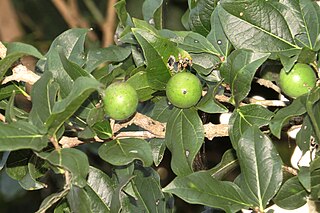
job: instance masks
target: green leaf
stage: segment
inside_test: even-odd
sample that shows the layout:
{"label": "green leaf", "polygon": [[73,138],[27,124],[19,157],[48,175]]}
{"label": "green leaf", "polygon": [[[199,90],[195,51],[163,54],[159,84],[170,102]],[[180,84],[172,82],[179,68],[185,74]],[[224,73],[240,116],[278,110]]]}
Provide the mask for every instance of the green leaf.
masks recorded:
{"label": "green leaf", "polygon": [[164,195],[162,191],[161,192],[160,179],[158,173],[153,169],[149,167],[147,168],[141,168],[134,171],[135,176],[131,181],[135,194],[136,195],[138,199],[138,203],[141,203],[142,208],[143,212],[166,212],[166,200]]}
{"label": "green leaf", "polygon": [[236,212],[243,208],[247,208],[251,206],[251,204],[246,202],[244,195],[239,187],[233,183],[224,181],[219,181],[212,177],[211,174],[205,171],[196,172],[184,177],[177,177],[168,185],[162,191],[172,193],[177,196],[189,203],[194,204],[199,204],[209,206],[209,207],[220,208],[227,212]]}
{"label": "green leaf", "polygon": [[86,77],[78,77],[74,83],[72,90],[68,96],[64,99],[60,101],[55,103],[52,109],[51,113],[46,122],[46,126],[50,135],[55,134],[65,121],[73,115],[81,105],[89,96],[93,92],[99,89],[101,85],[98,81],[92,78]]}
{"label": "green leaf", "polygon": [[9,156],[6,163],[6,173],[13,179],[18,180],[22,180],[25,175],[26,177],[26,175],[28,171],[28,162],[31,155],[32,154],[30,150],[16,150],[18,151],[14,151],[10,152]]}
{"label": "green leaf", "polygon": [[[127,197],[122,191],[127,184],[135,177],[133,176],[122,176],[122,178],[119,183],[115,189],[115,191],[112,197],[111,205],[110,208],[111,212],[120,213],[120,212],[124,206],[124,201],[125,201]],[[131,211],[126,211],[129,212]],[[125,210],[124,212],[126,212]]]}
{"label": "green leaf", "polygon": [[319,22],[320,18],[320,11],[319,6],[316,2],[308,0],[293,1],[289,1],[285,0],[287,1],[283,1],[283,4],[287,5],[290,10],[292,11],[292,15],[287,18],[287,22],[288,22],[290,26],[296,42],[298,45],[307,47],[311,49],[315,50],[316,46],[317,39],[319,35],[320,31],[320,26]]}
{"label": "green leaf", "polygon": [[53,76],[56,81],[60,86],[61,94],[63,98],[67,96],[72,89],[73,85],[73,81],[63,67],[59,54],[63,54],[69,60],[81,66],[85,63],[84,45],[86,34],[88,33],[88,29],[71,29],[64,32],[56,38],[52,43],[49,50],[46,55],[47,60],[39,60],[37,64],[38,68],[45,72],[52,72]]}
{"label": "green leaf", "polygon": [[154,138],[150,140],[151,150],[152,148],[153,161],[156,167],[158,167],[160,164],[164,156],[164,154],[166,147],[165,141],[164,139]]}
{"label": "green leaf", "polygon": [[96,168],[90,166],[87,181],[87,186],[85,186],[84,190],[89,191],[89,189],[93,192],[97,198],[95,199],[100,199],[100,202],[104,203],[107,209],[110,206],[113,194],[115,189],[113,188],[115,187],[113,182],[109,176],[100,170]]}
{"label": "green leaf", "polygon": [[[147,77],[150,85],[153,89],[164,90],[167,82],[171,76],[170,72],[167,66],[167,61],[171,55],[177,57],[179,53],[179,50],[174,43],[165,38],[161,37],[157,34],[156,34],[154,30],[147,26],[143,28],[133,28],[132,31],[138,42],[143,50],[147,66]],[[135,24],[142,24],[136,21]]]}
{"label": "green leaf", "polygon": [[220,86],[220,84],[219,84],[215,86],[215,87],[211,85],[208,85],[209,88],[206,94],[200,101],[197,105],[196,108],[204,112],[209,113],[223,113],[228,112],[228,109],[223,105],[215,99],[215,95],[216,95]]}
{"label": "green leaf", "polygon": [[163,0],[145,0],[142,6],[142,11],[145,22],[146,21],[149,23],[154,25],[157,29],[161,29],[162,27],[162,8]]}
{"label": "green leaf", "polygon": [[150,114],[150,116],[151,118],[160,122],[167,122],[168,119],[171,115],[173,108],[173,106],[168,104],[168,102],[167,98],[163,97],[161,97],[154,105],[154,106]]}
{"label": "green leaf", "polygon": [[230,84],[230,88],[232,93],[231,100],[234,104],[238,105],[249,93],[251,86],[252,81],[257,69],[266,61],[270,54],[266,53],[259,53],[240,49],[242,50],[237,50],[233,51],[227,59],[226,63],[224,63],[221,72],[222,77],[225,78],[226,83]]}
{"label": "green leaf", "polygon": [[130,138],[125,139],[119,139],[104,143],[99,149],[98,153],[101,158],[107,162],[113,165],[119,166],[128,164],[135,160],[141,160],[144,166],[148,166],[152,165],[153,160],[151,148],[149,143],[144,140],[140,139]]}
{"label": "green leaf", "polygon": [[315,138],[312,124],[311,124],[309,116],[305,116],[307,117],[304,117],[302,125],[300,130],[297,135],[296,139],[296,143],[297,145],[303,153],[305,153],[310,150],[310,141],[312,141],[312,138]]}
{"label": "green leaf", "polygon": [[[27,121],[28,119],[28,113],[25,111],[17,107],[13,106],[10,110],[14,110],[14,113],[15,115],[18,119]],[[0,103],[0,109],[5,110],[6,110],[8,105],[8,101],[6,100],[1,100]]]}
{"label": "green leaf", "polygon": [[237,152],[241,170],[241,177],[240,187],[246,196],[254,206],[257,206],[262,211],[280,188],[282,181],[282,161],[278,153],[271,140],[259,130],[258,126],[253,126],[245,131],[239,141]]}
{"label": "green leaf", "polygon": [[311,175],[310,168],[308,167],[301,166],[303,167],[299,167],[298,178],[300,182],[307,191],[310,192],[311,188]]}
{"label": "green leaf", "polygon": [[42,149],[47,146],[48,140],[47,136],[39,133],[37,127],[25,121],[20,120],[9,124],[5,124],[0,121],[0,151],[10,151],[22,149],[32,149],[38,151]]}
{"label": "green leaf", "polygon": [[125,60],[131,53],[131,49],[130,47],[126,47],[114,46],[110,46],[105,48],[93,49],[89,50],[86,60],[85,70],[89,72],[90,73],[100,65],[104,63],[111,62],[120,62]]}
{"label": "green leaf", "polygon": [[120,22],[120,25],[125,26],[132,24],[132,22],[130,16],[127,11],[126,8],[126,0],[119,0],[115,5],[114,3],[114,7],[116,10],[117,15]]}
{"label": "green leaf", "polygon": [[19,183],[22,188],[26,190],[37,190],[45,188],[47,185],[43,183],[37,181],[32,178],[30,173],[28,172],[20,181],[19,179]]}
{"label": "green leaf", "polygon": [[230,118],[229,123],[229,132],[230,138],[233,146],[237,151],[238,142],[241,137],[245,131],[254,125],[261,127],[265,125],[269,124],[270,121],[273,115],[273,113],[264,107],[260,105],[252,104],[248,104],[250,105],[246,105],[242,106],[235,110]]}
{"label": "green leaf", "polygon": [[[198,74],[207,76],[220,66],[221,62],[220,58],[216,55],[211,54],[207,53],[196,53],[198,54],[191,53],[190,55],[192,59],[192,68],[195,69]],[[221,80],[220,78],[215,81],[216,82]]]}
{"label": "green leaf", "polygon": [[69,206],[65,198],[63,201],[59,202],[59,204],[55,207],[54,212],[55,213],[71,213],[70,207]]}
{"label": "green leaf", "polygon": [[2,82],[3,78],[8,70],[12,65],[15,62],[20,58],[26,54],[22,53],[17,52],[17,53],[8,54],[6,57],[0,60],[0,79]]}
{"label": "green leaf", "polygon": [[278,111],[277,112],[273,118],[270,123],[270,129],[273,135],[274,135],[278,138],[280,138],[281,134],[281,130],[283,125],[291,119],[292,117],[301,115],[305,113],[306,111],[305,105],[306,101],[306,96],[301,96],[296,99],[288,106],[283,108]]}
{"label": "green leaf", "polygon": [[208,171],[210,173],[212,177],[216,178],[218,180],[223,180],[230,172],[239,167],[239,162],[236,156],[235,150],[231,149],[229,149],[223,154],[221,162],[217,165]]}
{"label": "green leaf", "polygon": [[304,188],[299,181],[298,177],[292,177],[283,184],[277,195],[273,200],[275,204],[282,208],[289,210],[293,210],[302,206],[306,204],[307,200],[308,193],[307,192]]}
{"label": "green leaf", "polygon": [[310,197],[311,201],[312,199],[314,200],[318,200],[320,196],[320,171],[319,169],[317,170],[312,171],[311,176],[311,192]]}
{"label": "green leaf", "polygon": [[207,36],[207,38],[219,53],[224,56],[227,57],[231,51],[232,47],[232,45],[225,34],[223,28],[220,18],[218,14],[218,10],[222,7],[219,5],[218,5],[213,12],[211,16],[211,30]]}
{"label": "green leaf", "polygon": [[87,71],[83,69],[77,64],[67,59],[66,56],[61,53],[59,54],[62,65],[64,69],[68,74],[70,76],[72,80],[76,80],[77,78],[82,76],[85,77],[93,77]]}
{"label": "green leaf", "polygon": [[134,87],[138,94],[139,100],[141,101],[145,101],[150,99],[154,96],[151,95],[156,91],[152,89],[148,80],[147,73],[143,71],[140,71],[134,75],[127,80],[127,84],[128,83],[133,87]]}
{"label": "green leaf", "polygon": [[166,130],[165,136],[166,144],[168,148],[172,154],[171,165],[172,170],[176,175],[180,175],[184,176],[193,172],[192,166],[194,159],[196,155],[200,149],[204,141],[204,132],[202,122],[197,112],[194,108],[186,109],[181,109],[175,108],[167,121]]}
{"label": "green leaf", "polygon": [[253,52],[276,53],[293,49],[300,49],[294,42],[294,35],[292,35],[291,30],[285,18],[281,12],[286,9],[285,5],[280,4],[276,1],[268,1],[258,0],[260,1],[245,0],[240,2],[235,0],[226,0],[221,2],[221,9],[219,9],[219,16],[226,35],[236,49],[247,49],[255,51]]}
{"label": "green leaf", "polygon": [[89,171],[89,164],[87,156],[81,151],[77,149],[73,148],[62,148],[64,149],[57,150],[47,153],[45,152],[37,153],[38,157],[39,157],[58,167],[68,170],[71,174],[71,182],[75,185],[80,187],[84,187],[86,184],[86,177]]}
{"label": "green leaf", "polygon": [[9,42],[11,43],[6,43],[5,45],[7,49],[7,55],[9,55],[15,53],[23,53],[24,55],[28,55],[33,56],[39,59],[45,59],[45,58],[34,46],[27,44],[19,42]]}
{"label": "green leaf", "polygon": [[114,192],[114,188],[113,183],[109,176],[104,173],[101,170],[91,167],[90,166],[87,180],[87,184],[84,188],[80,188],[73,186],[70,191],[67,197],[70,208],[73,212],[110,212],[110,207],[112,196]]}
{"label": "green leaf", "polygon": [[14,91],[16,94],[20,94],[23,89],[17,85],[15,84],[7,84],[5,85],[1,85],[0,88],[0,100],[5,99],[11,96]]}
{"label": "green leaf", "polygon": [[15,96],[15,92],[14,90],[10,98],[6,107],[5,114],[5,120],[7,123],[11,123],[12,122],[17,121],[15,113],[16,111],[14,109]]}
{"label": "green leaf", "polygon": [[200,1],[196,1],[192,4],[189,1],[189,6],[194,5],[195,6],[191,6],[190,10],[189,19],[189,25],[192,31],[199,33],[205,36],[210,32],[210,15],[214,10],[215,6],[216,6],[218,1],[214,0],[215,1],[209,0],[202,0]]}
{"label": "green leaf", "polygon": [[183,31],[179,32],[175,32],[175,37],[171,39],[178,44],[178,47],[190,53],[208,53],[214,55],[219,55],[219,52],[215,48],[209,41],[207,38],[200,34],[195,32],[189,31]]}
{"label": "green leaf", "polygon": [[112,135],[112,130],[110,124],[111,123],[107,120],[103,120],[105,121],[98,122],[93,125],[92,128],[99,138],[104,139],[109,139]]}
{"label": "green leaf", "polygon": [[39,209],[36,213],[41,213],[45,212],[57,202],[65,197],[68,193],[70,189],[71,188],[67,187],[60,192],[54,193],[45,198],[42,202]]}
{"label": "green leaf", "polygon": [[33,125],[34,125],[41,130],[45,128],[45,123],[50,115],[51,115],[53,106],[56,100],[57,93],[59,88],[59,86],[54,80],[51,72],[45,72],[37,82],[33,85],[31,93],[32,101],[32,108],[29,115],[29,119]]}

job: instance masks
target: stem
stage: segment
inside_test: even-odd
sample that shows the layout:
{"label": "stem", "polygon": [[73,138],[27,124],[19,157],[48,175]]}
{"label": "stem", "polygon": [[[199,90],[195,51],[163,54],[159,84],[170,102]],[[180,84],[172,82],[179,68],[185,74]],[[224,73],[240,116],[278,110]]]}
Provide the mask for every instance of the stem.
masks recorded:
{"label": "stem", "polygon": [[51,138],[50,136],[50,141],[53,145],[55,149],[55,150],[59,151],[61,148],[59,145],[58,141],[57,140],[56,136],[52,136]]}
{"label": "stem", "polygon": [[92,0],[84,0],[84,2],[86,6],[92,15],[95,20],[96,20],[99,25],[103,25],[104,18],[102,14],[95,4]]}

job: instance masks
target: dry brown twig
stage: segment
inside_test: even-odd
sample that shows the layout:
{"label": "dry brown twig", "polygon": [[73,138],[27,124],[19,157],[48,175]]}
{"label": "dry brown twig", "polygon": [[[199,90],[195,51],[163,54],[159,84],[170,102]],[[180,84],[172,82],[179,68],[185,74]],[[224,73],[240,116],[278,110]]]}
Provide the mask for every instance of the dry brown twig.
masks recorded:
{"label": "dry brown twig", "polygon": [[114,33],[116,20],[116,12],[114,6],[115,3],[116,5],[117,0],[109,0],[107,4],[105,19],[101,27],[102,29],[103,35],[102,42],[102,46],[105,47],[109,46],[109,45],[113,44]]}
{"label": "dry brown twig", "polygon": [[[90,29],[88,28],[90,28],[89,24],[82,16],[79,11],[77,1],[75,0],[52,0],[52,2],[58,10],[70,28],[77,28],[77,27]],[[94,41],[98,39],[98,36],[92,31],[91,30],[88,34],[89,38]]]}

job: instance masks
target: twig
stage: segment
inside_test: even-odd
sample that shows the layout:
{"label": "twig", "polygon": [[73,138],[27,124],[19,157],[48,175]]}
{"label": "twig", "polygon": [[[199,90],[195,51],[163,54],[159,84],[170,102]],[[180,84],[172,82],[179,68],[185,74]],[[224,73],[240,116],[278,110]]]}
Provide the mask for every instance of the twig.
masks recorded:
{"label": "twig", "polygon": [[27,67],[21,64],[19,64],[13,68],[12,71],[13,74],[9,76],[5,77],[1,84],[5,84],[9,82],[10,81],[15,81],[19,82],[22,81],[28,83],[32,85],[38,80],[39,80],[40,76],[36,74],[32,71],[28,69],[27,68]]}
{"label": "twig", "polygon": [[[58,10],[70,28],[75,28],[79,27],[84,28],[90,28],[88,23],[80,14],[78,8],[77,1],[73,0],[66,0],[68,1],[62,0],[52,0],[52,2]],[[88,34],[89,38],[94,41],[98,39],[97,35],[92,31],[91,30]]]}
{"label": "twig", "polygon": [[116,12],[114,6],[114,4],[118,1],[116,0],[109,0],[107,5],[105,19],[103,25],[101,26],[102,28],[103,35],[102,42],[102,46],[105,47],[106,47],[112,44],[113,42],[116,17]]}
{"label": "twig", "polygon": [[264,87],[273,89],[275,91],[280,94],[281,93],[281,89],[277,86],[271,81],[264,79],[259,78],[255,78],[256,82],[262,86],[264,86]]}
{"label": "twig", "polygon": [[58,141],[57,141],[56,137],[52,136],[51,138],[50,136],[50,142],[52,143],[56,150],[60,150],[61,148],[59,145]]}
{"label": "twig", "polygon": [[204,125],[205,137],[211,140],[216,137],[223,137],[228,136],[228,124],[215,124],[209,123]]}
{"label": "twig", "polygon": [[283,165],[282,168],[282,170],[295,176],[299,175],[298,174],[298,171],[295,169],[291,167]]}
{"label": "twig", "polygon": [[0,113],[0,121],[5,122],[5,120],[6,120],[4,115]]}
{"label": "twig", "polygon": [[0,40],[0,57],[2,60],[5,56],[6,58],[7,49]]}

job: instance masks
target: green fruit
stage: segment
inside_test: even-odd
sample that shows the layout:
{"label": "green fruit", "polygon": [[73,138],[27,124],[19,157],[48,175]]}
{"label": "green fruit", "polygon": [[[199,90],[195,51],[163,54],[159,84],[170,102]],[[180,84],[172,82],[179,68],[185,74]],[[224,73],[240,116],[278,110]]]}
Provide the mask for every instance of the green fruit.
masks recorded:
{"label": "green fruit", "polygon": [[118,120],[123,120],[128,118],[133,115],[136,111],[138,103],[138,95],[136,91],[130,84],[123,82],[115,82],[108,86],[104,93],[103,100],[105,113],[113,119]]}
{"label": "green fruit", "polygon": [[309,92],[316,84],[316,76],[314,71],[309,65],[300,63],[296,63],[290,72],[286,73],[284,69],[283,68],[280,72],[279,80],[279,84],[283,93],[292,98],[296,98],[300,96]]}
{"label": "green fruit", "polygon": [[169,101],[175,106],[181,108],[188,108],[197,104],[197,103],[201,97],[202,93],[202,86],[200,80],[194,75],[188,72],[183,72],[176,74],[170,78],[167,84],[166,89],[166,95]]}

